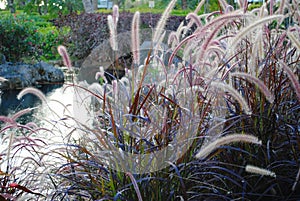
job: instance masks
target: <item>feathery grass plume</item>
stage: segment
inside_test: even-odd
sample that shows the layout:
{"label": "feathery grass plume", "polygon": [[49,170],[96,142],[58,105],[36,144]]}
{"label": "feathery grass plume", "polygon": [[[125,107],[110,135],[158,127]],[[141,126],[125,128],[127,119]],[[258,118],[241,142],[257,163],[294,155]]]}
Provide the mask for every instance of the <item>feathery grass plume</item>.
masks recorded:
{"label": "feathery grass plume", "polygon": [[4,116],[0,116],[0,121],[11,124],[15,124],[16,122],[14,121],[16,120],[10,117]]}
{"label": "feathery grass plume", "polygon": [[229,4],[226,8],[225,13],[229,13],[234,11],[234,7],[230,5]]}
{"label": "feathery grass plume", "polygon": [[0,82],[3,82],[8,81],[6,78],[2,77],[0,77]]}
{"label": "feathery grass plume", "polygon": [[193,13],[189,13],[186,17],[186,20],[190,20],[191,26],[193,22],[194,23],[198,26],[196,27],[202,27],[202,24],[197,14]]}
{"label": "feathery grass plume", "polygon": [[119,9],[118,5],[114,5],[113,8],[113,14],[112,15],[114,24],[115,24],[116,27],[118,22],[119,16]]}
{"label": "feathery grass plume", "polygon": [[[252,55],[253,54],[256,52],[258,53],[258,56],[259,58],[264,58],[265,54],[264,56],[264,43],[263,39],[264,35],[264,31],[263,30],[259,30],[257,33],[257,37],[255,41],[256,46],[255,44],[254,46]],[[256,68],[250,68],[254,70],[251,71],[254,72]],[[253,58],[259,59],[255,57],[257,57],[257,56],[253,56]]]}
{"label": "feathery grass plume", "polygon": [[197,14],[200,10],[206,1],[207,0],[201,0],[194,11],[195,14]]}
{"label": "feathery grass plume", "polygon": [[274,15],[273,14],[274,0],[270,0],[269,3],[269,11],[270,15]]}
{"label": "feathery grass plume", "polygon": [[117,100],[119,87],[118,86],[118,81],[117,80],[113,80],[112,83],[112,92],[114,96],[114,100]]}
{"label": "feathery grass plume", "polygon": [[248,0],[244,0],[243,5],[243,9],[244,13],[246,13],[248,8]]}
{"label": "feathery grass plume", "polygon": [[196,154],[196,158],[200,159],[204,159],[205,158],[216,149],[221,146],[223,145],[232,143],[237,142],[244,142],[256,144],[261,145],[262,143],[258,138],[252,135],[246,134],[232,134],[222,137],[221,137],[210,143],[203,148]]}
{"label": "feathery grass plume", "polygon": [[237,72],[233,73],[230,74],[233,76],[242,77],[246,79],[248,81],[254,83],[252,84],[256,84],[266,97],[269,102],[272,103],[273,103],[275,99],[274,95],[270,92],[267,86],[259,79],[258,78],[247,73]]}
{"label": "feathery grass plume", "polygon": [[261,19],[256,21],[238,32],[238,33],[233,39],[232,37],[232,42],[230,46],[231,50],[234,50],[236,47],[239,41],[252,31],[256,29],[261,27],[264,24],[271,21],[278,19],[282,19],[283,17],[283,15],[275,15],[271,16],[265,17]]}
{"label": "feathery grass plume", "polygon": [[213,81],[212,83],[211,81],[211,86],[215,88],[218,88],[224,91],[225,92],[227,91],[231,96],[237,100],[244,110],[246,114],[250,115],[252,112],[247,103],[237,90],[235,89],[231,86],[230,85],[219,82],[217,82]]}
{"label": "feathery grass plume", "polygon": [[298,50],[299,52],[300,50],[300,44],[299,39],[295,38],[297,37],[295,36],[294,35],[290,30],[288,32],[287,30],[287,35]]}
{"label": "feathery grass plume", "polygon": [[[195,45],[197,44],[191,40],[194,40],[192,39],[204,37],[214,24],[215,25],[220,25],[224,26],[232,20],[236,20],[238,18],[244,17],[248,17],[250,16],[246,14],[242,14],[238,12],[234,12],[232,13],[224,14],[214,19],[209,22],[199,30],[191,35],[188,36],[182,40],[180,42],[176,47],[172,53],[169,59],[169,64],[170,66],[172,62],[174,58],[174,57],[178,52],[182,46],[186,43],[190,42]],[[192,48],[187,45],[188,47],[186,48]],[[217,29],[214,30],[218,31]],[[184,51],[185,53],[187,52],[185,51]]]}
{"label": "feathery grass plume", "polygon": [[273,172],[269,170],[261,168],[256,166],[250,165],[246,165],[245,170],[246,172],[253,173],[265,176],[270,176],[276,178],[276,174]]}
{"label": "feathery grass plume", "polygon": [[268,16],[268,11],[266,7],[267,7],[266,3],[265,3],[259,8],[259,12],[258,15],[261,19],[262,18],[266,16]]}
{"label": "feathery grass plume", "polygon": [[117,24],[114,24],[114,21],[112,15],[108,15],[107,17],[109,30],[110,30],[110,44],[113,50],[116,51],[118,50],[117,35],[117,27],[116,29]]}
{"label": "feathery grass plume", "polygon": [[239,8],[240,8],[244,7],[242,5],[242,0],[237,0],[236,3]]}
{"label": "feathery grass plume", "polygon": [[296,95],[297,95],[299,101],[300,99],[300,86],[299,81],[297,77],[287,65],[283,61],[279,61],[279,63],[282,68],[287,74],[289,78],[291,81],[293,87],[294,87]]}
{"label": "feathery grass plume", "polygon": [[133,185],[138,197],[138,201],[142,201],[143,200],[141,194],[140,190],[139,189],[136,181],[133,175],[131,174],[133,173],[127,172],[126,171],[126,175],[129,176],[130,180],[131,180]]}
{"label": "feathery grass plume", "polygon": [[139,35],[140,17],[140,12],[136,11],[133,17],[133,18],[131,30],[132,49],[133,57],[133,64],[137,66],[140,64],[140,40]]}
{"label": "feathery grass plume", "polygon": [[221,29],[225,24],[226,23],[221,23],[217,25],[216,24],[216,28],[215,26],[214,28],[210,33],[205,36],[205,40],[203,42],[202,46],[200,50],[201,51],[196,54],[199,54],[198,59],[196,60],[201,61],[204,59],[204,58],[206,51],[209,46],[211,42],[211,41],[214,37]]}
{"label": "feathery grass plume", "polygon": [[161,17],[158,23],[157,24],[153,37],[153,43],[155,44],[160,40],[162,32],[163,32],[167,19],[168,19],[171,12],[174,6],[175,6],[176,0],[172,0],[167,7]]}
{"label": "feathery grass plume", "polygon": [[28,108],[21,110],[13,115],[11,118],[14,120],[15,120],[24,115],[28,113],[29,113],[37,107],[33,108]]}
{"label": "feathery grass plume", "polygon": [[101,66],[100,65],[99,70],[95,75],[95,79],[98,81],[104,81],[104,83],[108,83],[108,82],[105,76],[105,72],[103,66]]}
{"label": "feathery grass plume", "polygon": [[24,95],[28,94],[32,94],[38,97],[43,103],[47,103],[47,99],[43,92],[38,89],[32,87],[28,87],[24,89],[17,95],[17,99],[20,100]]}
{"label": "feathery grass plume", "polygon": [[168,37],[168,42],[166,43],[170,46],[171,46],[172,49],[174,49],[174,48],[178,43],[179,41],[177,32],[174,32],[174,31],[170,33]]}
{"label": "feathery grass plume", "polygon": [[[205,25],[205,29],[210,29],[211,27],[212,26],[219,23],[224,23],[224,24],[229,22],[231,20],[236,20],[242,17],[250,17],[252,16],[247,14],[241,13],[239,12],[241,11],[235,11],[231,13],[225,13],[227,14],[220,15],[217,17],[211,20]],[[217,13],[219,12],[217,11],[216,11]]]}
{"label": "feathery grass plume", "polygon": [[64,65],[70,69],[72,68],[72,64],[68,53],[66,47],[62,45],[59,45],[57,49],[59,54],[60,54],[63,59],[63,61]]}
{"label": "feathery grass plume", "polygon": [[278,12],[274,12],[280,14],[285,14],[283,12],[285,4],[285,0],[281,0],[279,4],[279,7],[277,11]]}
{"label": "feathery grass plume", "polygon": [[228,3],[224,0],[218,0],[221,7],[224,11],[227,9],[228,5]]}

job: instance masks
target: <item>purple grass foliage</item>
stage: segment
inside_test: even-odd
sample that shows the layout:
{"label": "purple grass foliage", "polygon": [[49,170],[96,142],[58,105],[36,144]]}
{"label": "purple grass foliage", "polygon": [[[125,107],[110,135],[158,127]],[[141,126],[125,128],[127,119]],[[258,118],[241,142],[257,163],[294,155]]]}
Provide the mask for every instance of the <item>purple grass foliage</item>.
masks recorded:
{"label": "purple grass foliage", "polygon": [[[172,0],[158,21],[152,37],[143,40],[141,33],[144,18],[142,13],[137,12],[132,16],[131,31],[131,44],[132,62],[124,68],[124,77],[112,73],[113,80],[109,81],[105,77],[108,73],[102,66],[95,75],[95,82],[91,84],[84,82],[68,84],[73,87],[78,101],[75,111],[81,111],[80,115],[66,115],[51,123],[52,127],[43,129],[33,122],[23,125],[18,122],[19,118],[36,108],[25,109],[10,116],[0,116],[1,126],[1,140],[7,147],[1,150],[0,160],[2,165],[0,171],[0,197],[22,199],[29,195],[42,199],[44,194],[51,200],[300,200],[299,183],[299,116],[300,112],[299,57],[299,7],[297,1],[266,1],[258,8],[251,11],[247,0],[239,0],[233,5],[224,0],[218,0],[218,10],[208,13],[201,13],[205,0],[200,1],[194,12],[187,14],[185,21],[169,34],[164,30],[176,1]],[[111,15],[105,16],[107,36],[113,50],[114,58],[119,59],[117,32],[122,16],[118,7],[114,6]],[[46,140],[38,137],[40,133],[54,135],[54,130],[61,124],[66,130],[59,130],[65,140],[44,152],[43,147],[48,146]],[[155,45],[155,51],[149,51],[144,59],[145,63],[140,63],[142,55],[139,49],[144,40],[149,40]],[[35,88],[25,88],[17,97],[21,98],[28,93],[36,95],[45,103],[47,98]],[[66,66],[72,67],[65,47],[60,46],[58,50]],[[119,68],[119,62],[111,63],[112,68]],[[22,158],[21,151],[26,150],[28,154]],[[53,163],[48,163],[43,160],[49,157]],[[17,158],[21,158],[21,165],[16,165]],[[47,174],[42,173],[43,168],[47,169]],[[67,124],[69,119],[75,124]],[[78,133],[78,138],[72,137]]]}

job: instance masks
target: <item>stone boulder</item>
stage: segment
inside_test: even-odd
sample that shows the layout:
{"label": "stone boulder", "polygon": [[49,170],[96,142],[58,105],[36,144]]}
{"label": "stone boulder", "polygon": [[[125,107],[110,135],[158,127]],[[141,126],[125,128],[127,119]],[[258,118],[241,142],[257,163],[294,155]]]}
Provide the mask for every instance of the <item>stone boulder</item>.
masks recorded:
{"label": "stone boulder", "polygon": [[30,86],[36,86],[48,83],[64,83],[64,75],[62,70],[44,62],[40,62],[36,64],[32,64],[16,63],[14,64],[9,62],[5,62],[0,65],[0,76],[8,80],[0,83],[0,90],[15,89],[21,89]]}

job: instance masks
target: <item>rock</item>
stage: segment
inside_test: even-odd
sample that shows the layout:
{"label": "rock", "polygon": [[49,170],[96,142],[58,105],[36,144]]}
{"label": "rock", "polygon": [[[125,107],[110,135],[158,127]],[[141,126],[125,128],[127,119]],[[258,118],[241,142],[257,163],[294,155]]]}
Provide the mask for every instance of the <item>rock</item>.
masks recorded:
{"label": "rock", "polygon": [[4,90],[11,89],[21,89],[30,86],[37,86],[42,84],[51,83],[60,83],[64,82],[64,76],[63,71],[51,65],[44,62],[40,62],[33,65],[29,64],[19,63],[13,64],[9,62],[4,62],[6,63],[0,64],[0,76],[8,80],[0,83],[0,89]]}
{"label": "rock", "polygon": [[[93,49],[91,53],[85,60],[82,64],[77,78],[80,82],[84,80],[90,84],[97,81],[95,79],[95,74],[99,71],[99,67],[102,66],[106,73],[106,78],[109,80],[113,79],[113,77],[122,77],[125,73],[124,69],[129,67],[129,69],[133,66],[132,62],[131,41],[131,32],[124,32],[117,35],[118,51],[113,51],[110,45],[109,40],[103,41],[100,45]],[[144,63],[144,62],[148,55],[149,50],[151,50],[152,46],[151,41],[148,40],[152,38],[152,29],[141,29],[140,32],[140,59],[141,59],[140,63]],[[164,54],[164,65],[168,65],[168,62],[171,54],[168,50],[167,42],[167,38],[166,36],[162,43],[161,47],[162,49],[159,55]],[[183,60],[179,57],[175,56],[173,62],[176,67]],[[166,35],[168,36],[169,32],[167,30]]]}

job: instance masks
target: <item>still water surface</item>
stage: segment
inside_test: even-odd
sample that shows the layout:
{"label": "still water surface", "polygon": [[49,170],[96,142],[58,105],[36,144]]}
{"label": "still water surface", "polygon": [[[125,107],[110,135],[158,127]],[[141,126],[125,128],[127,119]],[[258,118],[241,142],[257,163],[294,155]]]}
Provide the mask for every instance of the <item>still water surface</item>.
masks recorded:
{"label": "still water surface", "polygon": [[[74,111],[73,106],[74,89],[71,87],[66,87],[66,85],[43,85],[40,89],[46,96],[48,100],[46,104],[41,102],[35,95],[29,94],[23,96],[21,100],[17,100],[17,96],[20,90],[15,90],[3,91],[1,96],[0,115],[5,116],[11,116],[17,112],[23,109],[30,108],[34,108],[31,112],[18,118],[17,122],[24,125],[30,122],[37,124],[40,128],[46,128],[52,132],[44,132],[45,136],[37,136],[39,137],[43,137],[47,143],[50,142],[63,143],[62,141],[70,131],[70,125],[75,123],[66,117],[72,116]],[[0,128],[4,126],[0,122]]]}

